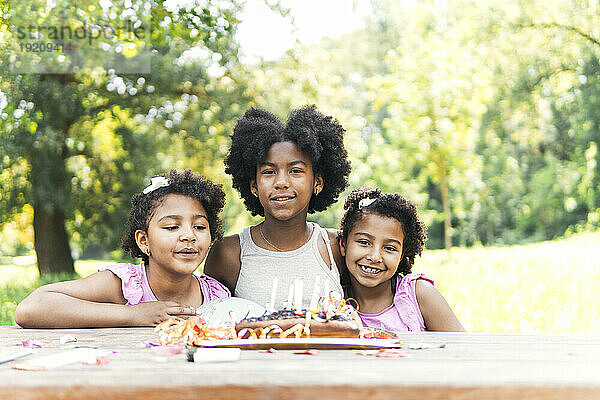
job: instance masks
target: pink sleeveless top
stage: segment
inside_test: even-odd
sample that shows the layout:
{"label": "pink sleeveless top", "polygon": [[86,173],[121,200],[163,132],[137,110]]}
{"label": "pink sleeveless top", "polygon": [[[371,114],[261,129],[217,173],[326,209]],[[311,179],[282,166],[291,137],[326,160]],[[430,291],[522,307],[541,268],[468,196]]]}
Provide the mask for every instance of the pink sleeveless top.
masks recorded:
{"label": "pink sleeveless top", "polygon": [[[104,266],[99,268],[98,271],[108,270],[121,279],[123,296],[127,301],[127,305],[133,305],[146,302],[158,301],[151,289],[148,282],[143,261],[142,263],[135,265],[136,264],[121,263]],[[230,297],[230,293],[228,289],[215,279],[204,274],[198,275],[194,273],[194,276],[198,279],[201,291],[203,295],[203,304],[217,298]]]}
{"label": "pink sleeveless top", "polygon": [[413,331],[425,331],[426,327],[417,301],[415,289],[417,280],[424,279],[433,284],[434,280],[421,273],[411,273],[398,280],[393,302],[389,307],[377,314],[366,314],[358,312],[358,313],[365,327],[382,328],[386,330],[402,332]]}

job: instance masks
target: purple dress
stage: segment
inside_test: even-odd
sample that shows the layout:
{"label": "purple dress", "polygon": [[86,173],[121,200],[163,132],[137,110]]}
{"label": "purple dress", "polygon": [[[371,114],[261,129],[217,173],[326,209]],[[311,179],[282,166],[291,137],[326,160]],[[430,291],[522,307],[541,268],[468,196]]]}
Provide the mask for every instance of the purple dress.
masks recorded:
{"label": "purple dress", "polygon": [[417,280],[424,279],[433,284],[433,280],[422,273],[411,273],[398,280],[393,302],[389,307],[377,314],[366,314],[359,312],[358,313],[365,327],[382,328],[391,331],[405,332],[410,331],[425,331],[426,327],[417,301],[415,289]]}
{"label": "purple dress", "polygon": [[[144,302],[158,301],[150,287],[147,278],[144,263],[138,264],[119,263],[100,267],[98,271],[108,270],[122,280],[122,292],[124,297],[127,301],[127,305],[135,305]],[[219,282],[213,278],[204,274],[198,275],[194,273],[194,276],[198,279],[203,298],[203,303],[219,298],[231,296],[229,290]]]}

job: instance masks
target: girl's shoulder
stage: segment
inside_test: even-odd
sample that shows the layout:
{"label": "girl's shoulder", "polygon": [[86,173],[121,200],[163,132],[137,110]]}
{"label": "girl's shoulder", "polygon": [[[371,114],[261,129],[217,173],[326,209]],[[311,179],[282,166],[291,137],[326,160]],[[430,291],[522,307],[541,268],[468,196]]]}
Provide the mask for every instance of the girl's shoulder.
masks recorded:
{"label": "girl's shoulder", "polygon": [[144,263],[137,264],[125,263],[117,263],[109,265],[101,266],[98,270],[99,272],[108,270],[121,280],[121,285],[123,296],[128,302],[130,304],[137,304],[143,301],[150,301],[154,299],[146,298],[151,295],[151,291],[146,290],[147,282]]}
{"label": "girl's shoulder", "polygon": [[207,257],[207,263],[212,259],[227,263],[237,260],[239,263],[239,257],[241,249],[240,240],[240,234],[235,234],[224,237],[222,239],[215,242],[212,246]]}
{"label": "girl's shoulder", "polygon": [[339,230],[337,229],[325,228],[321,228],[324,229],[327,233],[329,238],[332,244],[338,242],[338,238]]}
{"label": "girl's shoulder", "polygon": [[213,244],[206,259],[204,270],[206,274],[222,283],[231,291],[235,287],[241,266],[240,256],[241,252],[240,239],[239,233],[233,235],[227,236]]}
{"label": "girl's shoulder", "polygon": [[125,263],[116,263],[100,266],[98,269],[99,272],[107,270],[111,272],[123,281],[123,280],[140,279],[145,276],[145,272],[144,263],[137,264]]}
{"label": "girl's shoulder", "polygon": [[395,301],[405,298],[404,299],[410,298],[412,300],[416,301],[417,297],[417,292],[420,288],[425,286],[429,287],[433,287],[434,283],[434,280],[425,274],[421,273],[410,273],[397,280],[395,297]]}
{"label": "girl's shoulder", "polygon": [[397,286],[398,287],[406,285],[410,285],[412,286],[416,285],[418,281],[428,282],[433,285],[434,284],[434,280],[430,277],[427,275],[423,273],[410,273],[405,275],[400,279],[398,279]]}
{"label": "girl's shoulder", "polygon": [[400,315],[403,322],[409,331],[425,331],[425,323],[420,308],[418,300],[418,291],[417,286],[424,284],[433,287],[433,279],[422,273],[410,273],[397,280],[397,285],[396,292],[394,296],[394,305]]}

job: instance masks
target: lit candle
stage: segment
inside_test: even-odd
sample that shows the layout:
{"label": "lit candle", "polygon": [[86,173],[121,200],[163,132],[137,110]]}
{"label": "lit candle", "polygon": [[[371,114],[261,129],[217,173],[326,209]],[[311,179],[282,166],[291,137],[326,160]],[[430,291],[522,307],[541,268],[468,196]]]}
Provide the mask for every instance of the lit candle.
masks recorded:
{"label": "lit candle", "polygon": [[320,280],[320,276],[317,276],[314,283],[312,296],[309,308],[309,311],[312,311],[316,309],[318,298],[318,292]]}
{"label": "lit candle", "polygon": [[277,290],[278,278],[274,276],[272,284],[272,289],[270,301],[268,306],[268,310],[272,312],[276,311],[275,310],[274,306],[275,298]]}
{"label": "lit candle", "polygon": [[329,280],[326,279],[325,281],[324,290],[324,305],[325,309],[327,309],[329,305],[330,299],[329,292],[330,294],[329,285]]}

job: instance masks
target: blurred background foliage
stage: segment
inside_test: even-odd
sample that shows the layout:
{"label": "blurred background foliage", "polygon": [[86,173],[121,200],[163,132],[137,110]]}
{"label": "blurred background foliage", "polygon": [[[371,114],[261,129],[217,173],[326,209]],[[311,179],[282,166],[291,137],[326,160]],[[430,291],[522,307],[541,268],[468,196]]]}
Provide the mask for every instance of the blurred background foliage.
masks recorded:
{"label": "blurred background foliage", "polygon": [[[116,1],[106,10],[55,0],[56,6],[67,7],[69,24],[105,20],[107,12],[121,13],[132,8],[151,10],[152,34],[147,45],[152,48],[151,72],[142,74],[122,74],[90,62],[63,74],[19,74],[15,72],[15,45],[0,49],[0,253],[5,256],[36,253],[39,273],[73,273],[73,258],[119,258],[119,245],[132,194],[140,191],[153,175],[175,168],[190,168],[224,184],[228,199],[224,215],[226,232],[233,234],[252,221],[224,173],[223,161],[235,122],[250,105],[267,108],[285,120],[291,109],[314,102],[322,112],[335,116],[347,130],[345,141],[353,167],[350,188],[332,208],[309,217],[330,228],[338,225],[343,197],[351,189],[366,184],[401,193],[415,201],[428,227],[428,249],[519,244],[553,239],[571,232],[598,230],[600,223],[600,8],[598,0],[554,0],[521,2],[493,0],[414,1],[374,0],[362,29],[307,46],[298,43],[279,60],[242,64],[235,36],[242,2],[205,0],[178,7],[177,2],[157,0]],[[1,0],[0,34],[6,43],[15,43],[14,2]],[[48,19],[42,8],[31,7],[30,20]],[[18,4],[24,10],[36,1],[26,0]],[[287,11],[271,1],[270,6],[285,15]]]}

